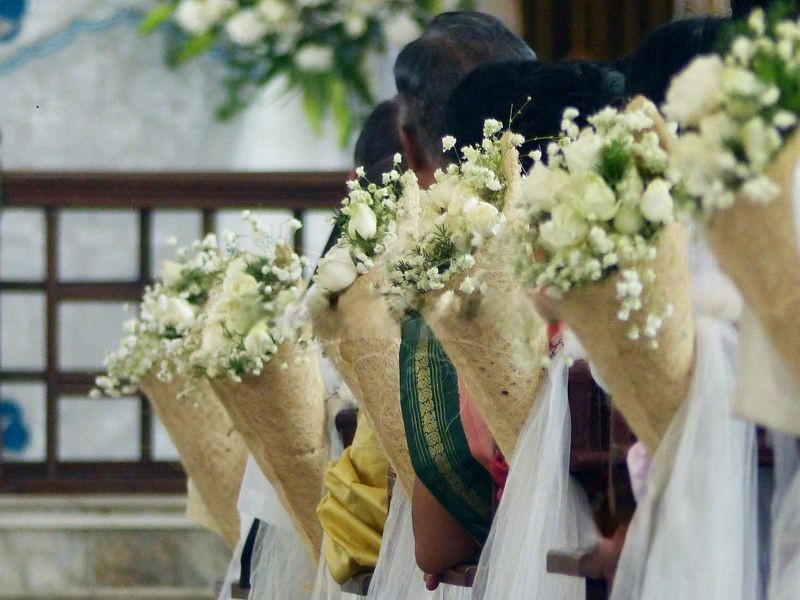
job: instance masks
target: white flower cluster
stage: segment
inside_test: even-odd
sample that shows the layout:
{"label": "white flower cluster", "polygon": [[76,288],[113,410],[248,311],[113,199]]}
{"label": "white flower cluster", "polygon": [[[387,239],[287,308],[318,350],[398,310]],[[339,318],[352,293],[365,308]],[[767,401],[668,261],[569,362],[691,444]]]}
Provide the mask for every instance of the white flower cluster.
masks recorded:
{"label": "white flower cluster", "polygon": [[[644,105],[624,112],[608,107],[588,119],[590,125],[581,131],[575,122],[579,111],[567,108],[562,125],[565,135],[560,141],[548,144],[546,165],[540,152],[533,153],[533,166],[523,178],[519,202],[514,208],[515,219],[506,231],[517,250],[516,272],[523,279],[552,297],[559,298],[573,288],[599,281],[617,272],[622,276],[616,291],[620,302],[619,319],[627,322],[633,313],[642,309],[641,296],[645,286],[656,277],[651,265],[656,256],[656,242],[659,231],[676,219],[676,207],[673,197],[673,184],[667,179],[668,157],[654,128],[655,106]],[[662,314],[646,315],[644,328],[632,324],[629,336],[635,340],[644,335],[655,347],[658,330],[672,309],[666,306]]]}
{"label": "white flower cluster", "polygon": [[779,188],[763,173],[797,123],[798,93],[800,86],[800,22],[790,21],[767,23],[763,10],[757,9],[749,17],[746,33],[735,37],[726,56],[711,55],[699,57],[675,78],[667,94],[663,112],[681,126],[682,133],[670,154],[672,179],[683,179],[686,192],[697,210],[707,216],[715,210],[731,207],[739,193],[752,202],[769,202],[776,198]]}
{"label": "white flower cluster", "polygon": [[[237,246],[236,239],[231,246],[220,285],[212,291],[207,307],[201,316],[199,336],[191,353],[186,358],[188,364],[178,368],[208,377],[213,377],[225,374],[238,381],[245,374],[259,375],[265,362],[269,361],[282,343],[297,341],[303,322],[299,300],[302,295],[303,268],[308,262],[296,254],[288,242],[275,239],[261,229],[257,222],[245,212],[245,219],[250,219],[258,251],[246,251]],[[295,221],[292,225],[296,230],[301,225]]]}
{"label": "white flower cluster", "polygon": [[107,356],[105,362],[107,374],[97,379],[95,395],[102,393],[112,396],[135,393],[140,378],[156,367],[160,376],[167,381],[174,372],[171,361],[165,359],[170,354],[175,354],[199,323],[199,315],[207,301],[211,291],[221,280],[225,265],[214,234],[209,236],[177,251],[176,260],[168,260],[162,263],[156,283],[146,289],[136,317],[126,322],[124,326],[125,335],[118,349]]}
{"label": "white flower cluster", "polygon": [[421,34],[423,25],[448,4],[455,10],[470,8],[474,0],[458,0],[451,2],[416,0],[160,0],[142,23],[143,31],[150,31],[171,19],[185,36],[183,43],[170,45],[167,62],[178,64],[192,59],[215,47],[225,59],[233,75],[228,80],[228,100],[219,108],[219,114],[228,117],[243,109],[255,96],[255,91],[281,75],[285,75],[290,87],[303,92],[304,106],[315,129],[319,130],[324,116],[329,113],[335,118],[343,144],[358,124],[358,117],[375,101],[370,74],[374,55],[384,52],[390,44],[397,47],[403,46]]}
{"label": "white flower cluster", "polygon": [[400,171],[401,156],[396,153],[392,170],[383,174],[381,184],[370,182],[365,185],[361,182],[366,175],[363,168],[356,169],[357,178],[348,182],[349,192],[333,219],[341,232],[338,242],[320,261],[313,280],[326,297],[347,289],[359,275],[367,273],[373,266],[373,259],[382,253],[397,238],[397,215],[402,206],[415,201],[407,199],[419,193],[416,177],[412,171]]}
{"label": "white flower cluster", "polygon": [[[484,139],[480,145],[462,147],[459,162],[436,172],[434,184],[428,189],[420,192],[417,205],[409,208],[414,226],[400,240],[400,257],[389,265],[390,293],[401,298],[407,306],[417,307],[421,294],[442,289],[454,278],[471,269],[475,264],[474,251],[499,233],[506,220],[503,210],[506,203],[509,168],[520,171],[517,148],[524,142],[523,136],[503,131],[503,124],[491,118],[484,124]],[[468,294],[480,289],[480,274],[474,273],[460,281],[459,290]],[[455,147],[456,141],[451,135],[443,138],[443,151],[449,151]]]}

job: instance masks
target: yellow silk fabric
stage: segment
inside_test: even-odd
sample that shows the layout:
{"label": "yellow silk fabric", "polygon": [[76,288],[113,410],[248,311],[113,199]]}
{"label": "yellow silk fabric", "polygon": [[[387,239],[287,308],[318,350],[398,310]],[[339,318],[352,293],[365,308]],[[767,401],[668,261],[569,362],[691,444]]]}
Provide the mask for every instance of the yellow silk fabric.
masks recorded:
{"label": "yellow silk fabric", "polygon": [[360,572],[374,568],[377,563],[383,529],[388,513],[388,462],[371,427],[363,413],[359,413],[356,432],[352,445],[346,449],[338,460],[329,463],[325,477],[326,493],[317,509],[317,514],[327,536],[324,551],[326,563],[335,582],[342,584]]}

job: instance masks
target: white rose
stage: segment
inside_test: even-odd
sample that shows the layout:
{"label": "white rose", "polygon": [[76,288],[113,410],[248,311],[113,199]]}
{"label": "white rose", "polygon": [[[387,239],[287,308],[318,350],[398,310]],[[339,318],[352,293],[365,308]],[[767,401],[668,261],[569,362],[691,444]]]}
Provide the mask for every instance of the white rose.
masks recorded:
{"label": "white rose", "polygon": [[686,69],[674,78],[666,95],[666,101],[663,107],[663,111],[668,118],[684,126],[690,126],[697,125],[702,117],[712,112],[720,106],[723,100],[723,96],[721,92],[721,80],[724,66],[719,56],[715,55],[697,57]]}
{"label": "white rose", "polygon": [[345,30],[350,37],[355,38],[359,37],[367,30],[367,21],[365,17],[360,14],[355,13],[351,13],[346,16],[344,22]]}
{"label": "white rose", "polygon": [[741,130],[742,143],[744,148],[745,153],[753,169],[758,172],[762,171],[768,164],[773,154],[781,147],[781,138],[776,128],[772,126],[768,126],[761,117],[755,117],[747,122]]}
{"label": "white rose", "polygon": [[231,262],[226,271],[222,287],[224,300],[231,301],[246,296],[253,295],[257,293],[259,289],[259,285],[256,279],[245,272],[246,264],[244,260],[240,259],[236,259]]}
{"label": "white rose", "polygon": [[329,47],[318,45],[306,45],[299,49],[295,56],[295,62],[300,68],[310,72],[323,72],[327,70],[332,66],[333,60],[333,50]]}
{"label": "white rose", "polygon": [[569,180],[569,175],[561,169],[551,169],[542,162],[537,162],[527,176],[523,177],[521,184],[521,197],[523,201],[537,212],[550,211],[555,204],[555,196]]}
{"label": "white rose", "polygon": [[367,204],[359,203],[352,204],[348,207],[348,211],[350,219],[348,225],[348,235],[352,238],[356,238],[356,234],[367,241],[375,237],[377,230],[377,219],[375,213]]}
{"label": "white rose", "polygon": [[712,186],[713,182],[722,175],[719,162],[722,157],[717,156],[720,148],[708,142],[695,133],[687,133],[678,137],[673,144],[670,151],[670,165],[680,173],[684,184],[689,194],[698,197],[704,196]]}
{"label": "white rose", "polygon": [[659,178],[654,180],[649,183],[642,197],[640,208],[643,215],[648,221],[655,223],[671,223],[674,219],[674,204],[671,192],[670,184],[664,180]]}
{"label": "white rose", "polygon": [[205,354],[211,356],[215,356],[226,348],[228,344],[228,340],[221,323],[213,323],[206,326],[202,334],[201,351]]}
{"label": "white rose", "polygon": [[200,35],[205,33],[213,26],[214,22],[205,4],[202,0],[182,0],[175,11],[174,18],[176,22],[182,29],[188,33],[196,35]]}
{"label": "white rose", "polygon": [[172,326],[179,332],[183,331],[189,327],[194,321],[195,317],[195,308],[185,300],[177,297],[170,297],[167,301],[165,309],[162,318],[162,327]]}
{"label": "white rose", "polygon": [[580,171],[592,170],[597,162],[602,146],[602,142],[600,138],[590,130],[584,130],[575,141],[570,142],[562,151],[570,173],[576,173]]}
{"label": "white rose", "polygon": [[262,40],[268,29],[267,25],[258,15],[253,9],[244,9],[235,14],[226,22],[225,29],[227,34],[234,43],[244,46],[250,46],[255,44]]}
{"label": "white rose", "polygon": [[266,21],[273,24],[281,21],[289,17],[290,13],[289,7],[283,2],[279,0],[263,0],[257,5],[257,10]]}
{"label": "white rose", "polygon": [[583,171],[579,175],[571,177],[569,183],[562,190],[560,195],[571,203],[578,212],[589,220],[600,220],[605,221],[615,218],[619,203],[614,192],[606,183],[599,174],[592,171]]}
{"label": "white rose", "polygon": [[614,225],[616,230],[620,233],[627,235],[631,235],[640,231],[644,221],[639,210],[632,206],[622,205],[619,209],[614,219]]}
{"label": "white rose", "polygon": [[464,213],[472,232],[484,238],[488,238],[496,233],[496,228],[498,224],[499,212],[497,208],[486,202],[479,201],[464,211]]}
{"label": "white rose", "polygon": [[552,211],[551,220],[542,224],[540,228],[540,236],[543,243],[555,250],[575,244],[585,239],[590,226],[570,204],[559,204]]}
{"label": "white rose", "polygon": [[268,331],[266,319],[262,319],[252,326],[244,341],[244,347],[248,354],[255,357],[259,357],[271,352],[275,349],[275,344]]}
{"label": "white rose", "polygon": [[410,16],[407,13],[403,12],[393,16],[385,21],[384,26],[384,31],[389,42],[393,45],[398,47],[402,47],[420,36],[422,32],[420,25]]}
{"label": "white rose", "polygon": [[342,247],[336,246],[326,256],[321,259],[318,265],[316,276],[316,282],[319,288],[329,293],[334,293],[345,289],[351,285],[357,276],[357,270],[348,250]]}
{"label": "white rose", "polygon": [[180,283],[182,279],[182,274],[183,266],[175,261],[166,260],[161,263],[161,266],[159,272],[159,277],[165,286],[173,288],[177,287]]}

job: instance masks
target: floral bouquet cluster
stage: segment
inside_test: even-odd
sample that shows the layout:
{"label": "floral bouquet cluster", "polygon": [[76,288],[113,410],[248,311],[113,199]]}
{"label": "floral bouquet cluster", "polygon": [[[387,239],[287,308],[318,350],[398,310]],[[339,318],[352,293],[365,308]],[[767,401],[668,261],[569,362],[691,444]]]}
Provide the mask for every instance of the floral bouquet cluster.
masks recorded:
{"label": "floral bouquet cluster", "polygon": [[[547,164],[540,152],[533,155],[534,165],[523,180],[518,210],[522,216],[508,232],[518,250],[515,270],[525,282],[544,294],[543,301],[555,315],[572,327],[585,346],[590,359],[638,437],[653,451],[676,410],[687,394],[693,353],[693,335],[685,242],[682,225],[676,221],[675,186],[667,177],[669,162],[666,146],[672,136],[653,105],[637,98],[624,113],[609,107],[588,118],[589,126],[581,131],[576,122],[577,110],[567,109],[562,124],[565,137],[547,146]],[[635,340],[645,338],[653,351],[644,353]]]}
{"label": "floral bouquet cluster", "polygon": [[401,171],[401,155],[396,153],[393,160],[393,168],[382,176],[381,186],[374,182],[362,182],[365,175],[363,166],[356,170],[357,178],[348,182],[349,193],[334,216],[334,226],[341,232],[341,236],[333,248],[320,260],[314,280],[321,293],[326,298],[342,292],[351,286],[359,275],[365,275],[373,269],[375,259],[383,254],[397,237],[398,212],[410,202],[405,196],[414,197],[418,192],[418,184],[413,171]]}
{"label": "floral bouquet cluster", "polygon": [[[299,257],[287,242],[273,239],[261,229],[257,221],[245,211],[244,216],[251,224],[257,246],[256,252],[240,248],[237,238],[232,238],[220,284],[214,291],[203,316],[199,347],[187,357],[191,372],[210,378],[225,374],[238,383],[245,374],[260,375],[266,363],[272,359],[281,344],[297,342],[303,315],[299,311],[299,301],[303,293],[303,268],[307,263],[307,259]],[[292,227],[299,228],[299,222],[293,220]]]}
{"label": "floral bouquet cluster", "polygon": [[[272,482],[314,561],[318,555],[322,534],[314,510],[321,496],[321,483],[328,454],[324,390],[317,348],[312,344],[302,304],[304,258],[299,257],[287,242],[270,236],[248,212],[242,215],[251,225],[253,250],[244,249],[241,238],[230,236],[222,275],[218,284],[211,290],[207,304],[185,350],[174,355],[175,360],[185,361],[176,369],[190,374],[195,381],[208,384],[224,407],[265,476]],[[289,226],[294,230],[301,225],[294,220]]]}
{"label": "floral bouquet cluster", "polygon": [[800,134],[796,133],[800,106],[800,21],[785,19],[785,6],[780,5],[766,14],[758,8],[732,39],[724,56],[711,55],[698,58],[673,80],[663,111],[681,125],[682,133],[670,155],[675,177],[683,178],[688,203],[704,221],[707,237],[723,269],[731,276],[772,344],[797,377],[800,373],[800,207],[793,206],[795,168],[800,152]]}
{"label": "floral bouquet cluster", "polygon": [[219,110],[220,117],[230,117],[247,106],[255,91],[280,75],[287,77],[287,88],[302,91],[304,108],[317,131],[329,110],[337,123],[341,141],[344,145],[358,124],[356,116],[374,103],[372,85],[368,67],[372,55],[385,51],[388,43],[403,45],[419,35],[424,24],[439,11],[469,8],[472,3],[465,0],[446,2],[435,0],[258,0],[160,0],[159,4],[146,16],[140,28],[148,33],[168,21],[175,23],[181,33],[181,40],[170,47],[168,61],[172,64],[180,64],[218,47],[232,72],[227,84],[228,100]]}
{"label": "floral bouquet cluster", "polygon": [[405,207],[414,203],[419,190],[416,178],[411,171],[401,172],[399,154],[390,172],[383,174],[381,183],[363,182],[364,172],[360,168],[357,172],[359,179],[349,182],[350,191],[333,218],[342,235],[335,245],[320,261],[314,279],[318,292],[312,307],[315,334],[373,425],[392,465],[407,493],[411,493],[414,478],[400,411],[398,371],[399,361],[400,329],[379,289],[384,288],[385,262],[397,244],[399,223],[407,222]]}
{"label": "floral bouquet cluster", "polygon": [[125,324],[125,335],[118,349],[108,355],[105,362],[107,374],[98,378],[95,395],[102,393],[115,397],[143,391],[167,430],[180,455],[182,463],[223,537],[232,549],[239,539],[239,517],[236,504],[246,458],[246,448],[223,406],[208,385],[197,384],[186,393],[186,380],[176,373],[175,364],[166,357],[180,353],[186,341],[198,327],[199,316],[206,305],[210,291],[221,281],[224,264],[215,236],[211,235],[178,251],[176,260],[163,262],[156,284],[146,289],[136,317]]}
{"label": "floral bouquet cluster", "polygon": [[[509,249],[498,243],[497,236],[506,223],[506,211],[519,193],[520,167],[518,148],[524,141],[522,136],[504,130],[501,122],[491,119],[484,123],[484,139],[480,145],[462,147],[457,162],[436,173],[436,181],[429,189],[419,194],[417,206],[407,207],[411,224],[399,241],[399,256],[391,261],[388,292],[401,307],[420,311],[455,367],[470,396],[504,453],[511,456],[542,379],[537,360],[533,369],[522,367],[515,358],[518,353],[519,315],[524,314],[537,359],[546,355],[548,347],[545,326],[516,280],[501,264],[509,257]],[[443,139],[443,151],[450,152],[458,142],[449,135]]]}
{"label": "floral bouquet cluster", "polygon": [[[401,298],[406,306],[416,309],[421,308],[427,293],[445,289],[452,279],[469,271],[475,264],[474,251],[496,235],[505,222],[503,210],[508,195],[519,175],[519,163],[516,148],[525,141],[521,136],[503,131],[502,123],[492,119],[486,121],[484,128],[484,143],[480,146],[462,148],[458,163],[436,172],[434,184],[419,195],[417,205],[407,208],[415,223],[401,241],[401,256],[390,265],[390,293]],[[461,277],[458,290],[470,294],[480,287],[476,277]],[[458,141],[449,136],[443,139],[443,151],[451,151]]]}

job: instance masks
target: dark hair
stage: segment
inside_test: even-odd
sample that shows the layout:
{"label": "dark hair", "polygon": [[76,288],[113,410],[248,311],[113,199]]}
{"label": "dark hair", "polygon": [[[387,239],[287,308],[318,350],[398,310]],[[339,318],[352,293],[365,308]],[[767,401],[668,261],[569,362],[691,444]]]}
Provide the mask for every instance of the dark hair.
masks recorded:
{"label": "dark hair", "polygon": [[630,96],[642,94],[659,106],[663,103],[672,78],[685,68],[697,56],[715,51],[718,38],[730,20],[725,18],[698,17],[668,23],[656,29],[647,36],[630,59],[627,75],[627,89]]}
{"label": "dark hair", "polygon": [[577,60],[545,65],[534,61],[512,61],[479,67],[462,80],[447,102],[447,116],[440,134],[456,136],[458,148],[479,143],[482,138],[483,124],[486,119],[493,118],[503,122],[508,128],[510,116],[514,116],[510,129],[528,139],[520,151],[524,155],[535,149],[544,149],[549,142],[561,133],[560,127],[564,110],[569,107],[577,108],[581,116],[575,121],[582,126],[586,118],[606,106],[618,103],[623,98],[625,90],[624,76],[609,66],[598,63]]}
{"label": "dark hair", "polygon": [[536,55],[524,42],[509,30],[495,17],[475,12],[449,12],[435,17],[422,36],[405,47],[397,58],[394,69],[395,80],[399,95],[401,112],[400,117],[402,126],[412,129],[428,159],[435,165],[440,159],[441,141],[438,136],[444,116],[444,106],[450,94],[464,75],[483,63],[514,59],[536,60]]}
{"label": "dark hair", "polygon": [[378,104],[367,118],[356,142],[354,152],[354,167],[362,166],[368,171],[374,170],[379,163],[383,163],[387,159],[391,160],[394,154],[402,151],[399,134],[398,118],[399,110],[396,100],[392,99]]}
{"label": "dark hair", "polygon": [[[364,166],[365,172],[365,179],[370,182],[381,183],[383,173],[390,171],[393,165],[393,158],[396,153],[402,153],[402,148],[400,142],[398,120],[399,108],[395,99],[390,99],[379,104],[375,107],[367,118],[356,142],[354,152],[354,167]],[[333,246],[341,235],[340,229],[335,225],[323,249],[321,256],[325,255]]]}

